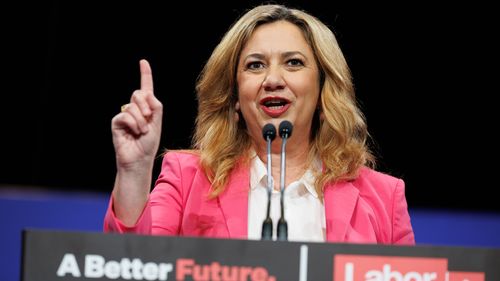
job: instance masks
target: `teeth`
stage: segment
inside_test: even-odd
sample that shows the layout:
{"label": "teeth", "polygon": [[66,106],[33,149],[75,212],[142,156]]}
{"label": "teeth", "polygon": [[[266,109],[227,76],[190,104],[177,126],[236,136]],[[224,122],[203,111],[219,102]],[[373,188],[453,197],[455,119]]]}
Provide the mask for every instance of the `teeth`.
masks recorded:
{"label": "teeth", "polygon": [[286,104],[286,101],[280,100],[269,100],[271,101],[267,101],[263,104],[265,104],[265,106],[270,107],[276,106],[280,106],[280,107]]}
{"label": "teeth", "polygon": [[268,108],[273,109],[280,109],[284,107],[283,105],[279,106],[268,106]]}

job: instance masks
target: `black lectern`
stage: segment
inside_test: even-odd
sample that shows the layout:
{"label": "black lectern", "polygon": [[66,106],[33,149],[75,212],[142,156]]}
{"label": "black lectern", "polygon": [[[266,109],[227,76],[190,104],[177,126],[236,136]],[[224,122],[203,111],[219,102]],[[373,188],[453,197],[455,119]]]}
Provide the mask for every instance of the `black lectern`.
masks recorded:
{"label": "black lectern", "polygon": [[328,243],[311,243],[198,238],[99,233],[35,230],[25,230],[23,236],[22,281],[77,280],[180,280],[247,281],[320,281],[324,280],[347,281],[500,281],[500,249],[433,246],[404,246]]}

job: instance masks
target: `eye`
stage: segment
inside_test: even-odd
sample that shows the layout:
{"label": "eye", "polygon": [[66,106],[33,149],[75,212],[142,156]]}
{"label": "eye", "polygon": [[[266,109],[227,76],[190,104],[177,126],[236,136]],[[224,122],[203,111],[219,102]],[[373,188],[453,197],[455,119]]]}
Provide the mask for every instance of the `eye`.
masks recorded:
{"label": "eye", "polygon": [[246,69],[252,70],[256,70],[260,69],[264,67],[264,64],[262,62],[258,61],[252,61],[254,62],[250,62],[246,64]]}
{"label": "eye", "polygon": [[294,67],[303,66],[304,66],[304,64],[302,60],[301,59],[293,58],[295,59],[291,59],[287,61],[287,65]]}

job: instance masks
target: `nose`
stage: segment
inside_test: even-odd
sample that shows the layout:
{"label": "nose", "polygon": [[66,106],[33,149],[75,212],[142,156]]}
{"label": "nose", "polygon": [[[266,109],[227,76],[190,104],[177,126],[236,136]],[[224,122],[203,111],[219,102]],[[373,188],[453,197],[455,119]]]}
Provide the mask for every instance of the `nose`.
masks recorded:
{"label": "nose", "polygon": [[265,77],[262,83],[262,87],[267,91],[274,91],[284,89],[286,84],[280,69],[277,67],[270,67],[267,72]]}

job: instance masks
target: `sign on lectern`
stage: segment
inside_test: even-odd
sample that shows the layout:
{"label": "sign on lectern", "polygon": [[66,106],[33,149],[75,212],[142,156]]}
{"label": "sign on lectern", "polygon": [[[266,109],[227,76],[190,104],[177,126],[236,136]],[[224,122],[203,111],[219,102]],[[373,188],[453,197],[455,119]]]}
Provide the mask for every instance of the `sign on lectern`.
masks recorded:
{"label": "sign on lectern", "polygon": [[142,235],[34,230],[25,230],[23,236],[22,281],[73,280],[172,280],[181,281],[188,280],[203,281],[335,281],[500,281],[500,249],[430,246],[404,246],[327,243],[311,243],[222,239],[158,236],[146,236]]}

